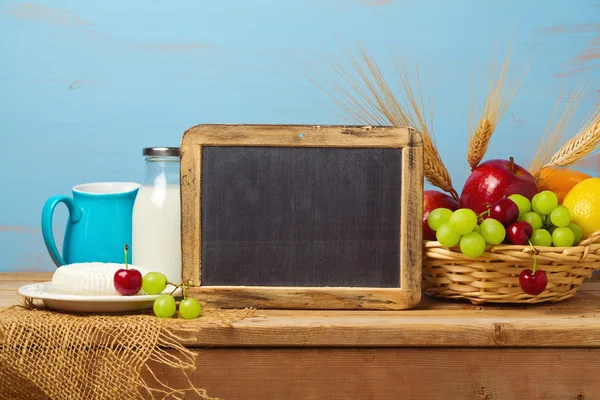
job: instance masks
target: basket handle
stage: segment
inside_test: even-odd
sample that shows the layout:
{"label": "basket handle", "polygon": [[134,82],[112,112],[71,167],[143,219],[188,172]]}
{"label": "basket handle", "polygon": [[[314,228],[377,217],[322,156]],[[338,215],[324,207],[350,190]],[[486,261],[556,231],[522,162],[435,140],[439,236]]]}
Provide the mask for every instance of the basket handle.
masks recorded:
{"label": "basket handle", "polygon": [[594,232],[586,239],[578,244],[578,246],[587,246],[592,244],[600,240],[600,230],[595,232]]}

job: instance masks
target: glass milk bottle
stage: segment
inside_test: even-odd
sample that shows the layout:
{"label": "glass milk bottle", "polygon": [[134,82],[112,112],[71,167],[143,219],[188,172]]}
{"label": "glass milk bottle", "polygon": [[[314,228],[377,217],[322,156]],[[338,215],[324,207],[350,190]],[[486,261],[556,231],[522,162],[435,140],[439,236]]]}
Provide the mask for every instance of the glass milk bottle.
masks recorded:
{"label": "glass milk bottle", "polygon": [[156,271],[165,274],[169,282],[176,284],[181,282],[180,202],[180,149],[169,147],[143,148],[143,154],[145,158],[145,178],[143,184],[139,189],[134,205],[132,221],[132,264],[148,271]]}

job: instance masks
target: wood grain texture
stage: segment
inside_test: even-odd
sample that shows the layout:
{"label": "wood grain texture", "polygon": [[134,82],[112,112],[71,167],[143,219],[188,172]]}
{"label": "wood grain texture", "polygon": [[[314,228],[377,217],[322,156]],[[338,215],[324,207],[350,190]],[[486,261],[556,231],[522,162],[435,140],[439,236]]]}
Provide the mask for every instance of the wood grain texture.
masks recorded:
{"label": "wood grain texture", "polygon": [[204,146],[273,146],[280,147],[284,146],[305,147],[363,147],[386,148],[418,147],[422,146],[422,139],[420,134],[415,130],[411,128],[339,126],[281,125],[243,125],[206,124],[192,127],[185,132],[182,141],[187,146],[195,145]]}
{"label": "wood grain texture", "polygon": [[[188,321],[179,319],[170,320],[169,324],[185,345],[192,347],[439,347],[446,347],[539,347],[546,348],[565,347],[600,348],[600,275],[596,275],[593,280],[585,282],[578,293],[572,298],[561,302],[518,306],[498,305],[476,306],[467,302],[443,301],[424,295],[419,304],[410,310],[394,311],[337,311],[315,310],[258,310],[255,317],[235,322],[231,326],[208,322],[202,319]],[[52,273],[0,273],[0,308],[18,303],[20,297],[15,293],[18,287],[30,282],[49,281]]]}
{"label": "wood grain texture", "polygon": [[180,178],[181,194],[180,200],[181,206],[181,227],[182,281],[190,284],[201,285],[201,246],[197,245],[201,242],[201,199],[202,177],[199,166],[202,162],[202,148],[194,143],[194,137],[187,134],[183,136],[181,146]]}
{"label": "wood grain texture", "polygon": [[[197,350],[197,368],[191,375],[192,382],[207,390],[208,394],[222,399],[251,400],[257,399],[266,400],[304,399],[327,400],[366,399],[389,400],[406,399],[448,400],[562,400],[567,399],[580,400],[600,398],[600,349],[413,349],[407,348],[381,349],[211,349]],[[184,387],[187,383],[182,375],[152,364],[159,378],[168,381],[169,386]]]}
{"label": "wood grain texture", "polygon": [[[423,216],[423,198],[424,182],[422,173],[418,174],[414,171],[423,171],[423,147],[418,147],[403,147],[402,182],[401,224],[401,287],[408,291],[417,293],[420,297],[422,277],[422,243],[418,243],[415,238],[423,238],[423,231],[422,219],[416,216]],[[419,299],[415,299],[418,304]]]}
{"label": "wood grain texture", "polygon": [[[421,148],[414,152],[407,152],[407,161],[402,162],[401,173],[409,175],[408,184],[402,184],[401,204],[406,204],[410,213],[402,216],[400,220],[400,232],[406,227],[409,234],[405,236],[401,234],[401,242],[407,244],[406,250],[401,246],[401,252],[411,253],[400,258],[401,277],[398,283],[401,287],[392,291],[382,291],[369,295],[367,288],[372,285],[357,285],[355,292],[328,288],[337,285],[324,283],[321,288],[315,285],[309,292],[299,290],[294,286],[303,286],[299,283],[289,284],[290,288],[280,286],[272,288],[244,287],[239,289],[211,287],[204,290],[202,299],[222,308],[254,306],[276,308],[331,309],[406,309],[414,306],[420,299],[421,268],[422,260],[420,256],[420,227],[414,222],[418,215],[422,215],[420,203],[422,198],[423,182],[421,136],[411,128],[373,127],[254,125],[198,125],[186,131],[182,140],[181,194],[182,208],[182,270],[183,280],[194,285],[202,285],[202,214],[202,175],[202,150],[208,146],[313,147],[360,148],[395,148],[400,149]],[[191,296],[199,296],[203,289],[190,290]],[[408,201],[402,197],[412,197]],[[331,299],[331,304],[327,304],[327,299]],[[388,298],[381,297],[389,293]]]}
{"label": "wood grain texture", "polygon": [[420,300],[420,292],[401,289],[387,288],[363,288],[331,287],[322,288],[292,287],[252,287],[202,286],[188,289],[188,295],[197,299],[206,306],[223,308],[227,309],[252,307],[262,309],[312,309],[333,310],[337,309],[396,310],[414,307]]}

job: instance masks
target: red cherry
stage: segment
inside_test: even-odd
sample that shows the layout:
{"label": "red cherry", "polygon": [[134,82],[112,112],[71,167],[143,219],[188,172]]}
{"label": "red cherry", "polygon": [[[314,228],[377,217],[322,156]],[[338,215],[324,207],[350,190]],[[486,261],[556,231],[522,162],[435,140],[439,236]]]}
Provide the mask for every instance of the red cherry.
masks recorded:
{"label": "red cherry", "polygon": [[536,270],[534,274],[531,269],[525,269],[520,273],[519,278],[519,282],[521,287],[525,293],[532,295],[537,295],[543,292],[547,285],[547,276],[545,271],[540,270]]}
{"label": "red cherry", "polygon": [[511,225],[518,219],[519,215],[519,210],[517,204],[512,200],[505,197],[500,199],[491,206],[490,213],[490,217],[495,219],[502,223],[505,226]]}
{"label": "red cherry", "polygon": [[120,269],[115,272],[114,278],[114,287],[120,294],[128,296],[137,294],[140,290],[142,286],[143,277],[140,271],[135,269]]}
{"label": "red cherry", "polygon": [[528,244],[529,239],[533,233],[533,229],[530,224],[524,221],[517,221],[510,225],[506,228],[507,238],[510,243],[514,245],[524,245]]}

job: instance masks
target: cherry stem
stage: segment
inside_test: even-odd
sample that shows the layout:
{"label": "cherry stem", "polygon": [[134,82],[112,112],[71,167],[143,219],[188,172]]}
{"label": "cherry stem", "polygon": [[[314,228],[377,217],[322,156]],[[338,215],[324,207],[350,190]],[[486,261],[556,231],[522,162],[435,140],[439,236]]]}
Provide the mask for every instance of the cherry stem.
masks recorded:
{"label": "cherry stem", "polygon": [[128,252],[129,248],[127,244],[126,243],[124,247],[125,261],[125,269],[128,270]]}
{"label": "cherry stem", "polygon": [[536,272],[537,262],[536,255],[537,257],[537,250],[533,245],[529,239],[528,238],[528,242],[533,251],[533,268],[532,273],[534,273]]}

